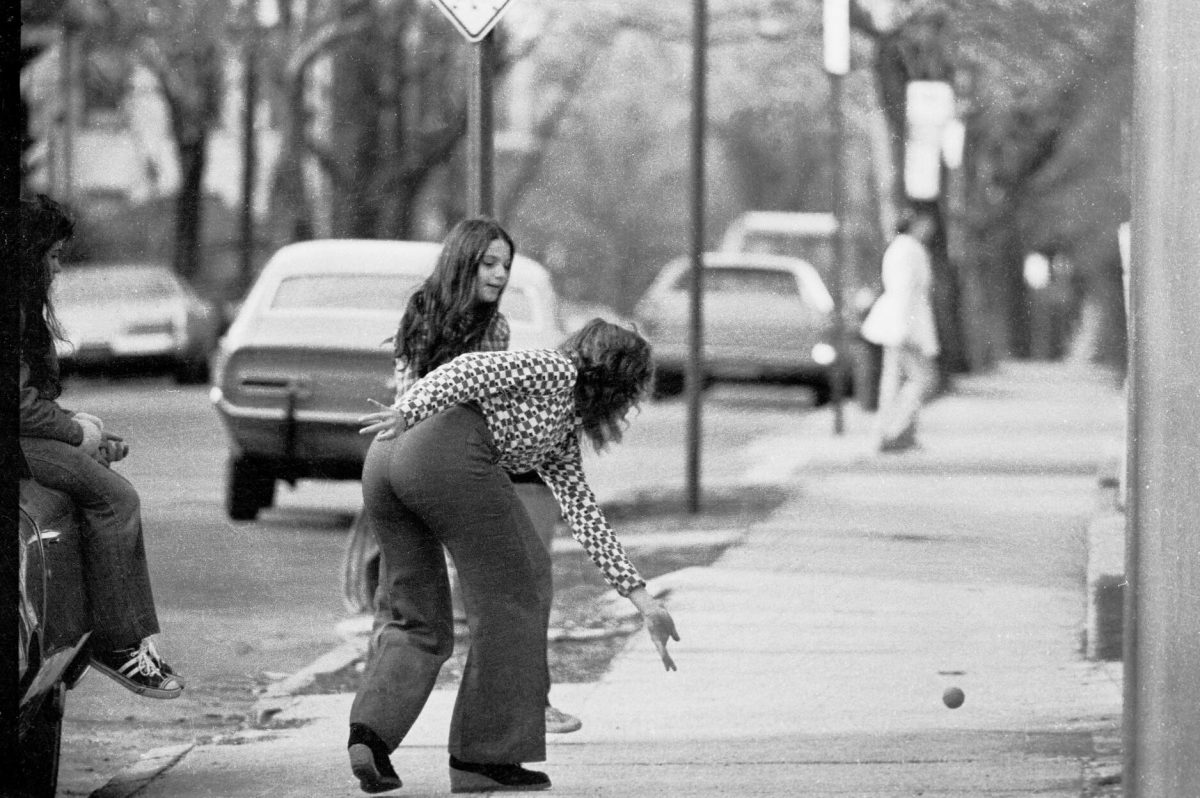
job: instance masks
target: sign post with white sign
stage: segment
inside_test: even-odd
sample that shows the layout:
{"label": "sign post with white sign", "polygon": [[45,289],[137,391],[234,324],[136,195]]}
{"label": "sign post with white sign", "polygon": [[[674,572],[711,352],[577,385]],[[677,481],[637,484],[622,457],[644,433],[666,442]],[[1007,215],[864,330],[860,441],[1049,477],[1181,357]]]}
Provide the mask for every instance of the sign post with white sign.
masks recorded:
{"label": "sign post with white sign", "polygon": [[468,104],[468,208],[472,216],[493,216],[494,139],[492,77],[494,40],[490,33],[510,4],[511,0],[434,0],[437,6],[472,45],[471,52],[471,75]]}
{"label": "sign post with white sign", "polygon": [[451,20],[462,35],[470,42],[477,43],[481,41],[490,33],[510,4],[512,0],[435,0],[435,5]]}

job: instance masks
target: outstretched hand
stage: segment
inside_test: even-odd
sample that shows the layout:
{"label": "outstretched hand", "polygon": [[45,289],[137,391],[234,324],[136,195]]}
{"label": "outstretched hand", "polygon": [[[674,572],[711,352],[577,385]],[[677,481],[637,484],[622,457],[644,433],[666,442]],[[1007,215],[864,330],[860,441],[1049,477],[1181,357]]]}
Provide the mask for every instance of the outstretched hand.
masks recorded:
{"label": "outstretched hand", "polygon": [[660,605],[643,615],[647,630],[663,663],[665,670],[670,671],[678,670],[675,663],[667,649],[668,640],[680,641],[680,639],[671,616],[664,606]]}
{"label": "outstretched hand", "polygon": [[381,409],[376,412],[359,417],[358,421],[362,427],[358,433],[362,435],[376,435],[378,440],[387,440],[393,438],[407,427],[405,419],[401,413],[395,409],[372,399],[367,400]]}
{"label": "outstretched hand", "polygon": [[644,620],[646,628],[667,671],[678,670],[667,649],[668,640],[680,641],[679,637],[672,617],[663,604],[651,596],[644,587],[638,587],[629,594],[629,598],[641,614]]}

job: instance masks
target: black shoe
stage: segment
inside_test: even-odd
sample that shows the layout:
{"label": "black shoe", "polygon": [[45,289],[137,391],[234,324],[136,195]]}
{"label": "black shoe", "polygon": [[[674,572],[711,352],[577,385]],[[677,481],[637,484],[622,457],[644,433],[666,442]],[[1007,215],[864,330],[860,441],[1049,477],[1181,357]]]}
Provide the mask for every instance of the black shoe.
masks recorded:
{"label": "black shoe", "polygon": [[400,788],[403,784],[391,765],[386,746],[374,731],[362,724],[351,724],[348,752],[353,773],[360,780],[360,787],[364,792],[372,794],[384,792]]}
{"label": "black shoe", "polygon": [[138,646],[91,654],[90,664],[131,691],[151,698],[170,699],[178,697],[184,689],[184,683],[158,654],[152,640],[146,637]]}
{"label": "black shoe", "polygon": [[451,756],[449,761],[450,767],[451,793],[458,793],[504,791],[536,791],[549,789],[552,785],[549,777],[542,772],[528,770],[517,764],[468,763]]}

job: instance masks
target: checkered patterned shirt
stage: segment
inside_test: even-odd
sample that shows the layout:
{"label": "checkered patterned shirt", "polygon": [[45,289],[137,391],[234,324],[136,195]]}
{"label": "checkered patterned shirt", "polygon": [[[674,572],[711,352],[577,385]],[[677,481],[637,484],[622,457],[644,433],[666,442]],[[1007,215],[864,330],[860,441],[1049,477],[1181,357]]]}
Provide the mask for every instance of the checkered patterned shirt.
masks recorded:
{"label": "checkered patterned shirt", "polygon": [[582,545],[608,582],[623,596],[645,583],[629,559],[598,504],[583,472],[579,422],[573,396],[578,371],[568,357],[554,349],[467,353],[432,371],[394,405],[410,426],[441,411],[461,403],[474,402],[481,408],[500,454],[499,466],[510,472],[536,470],[550,488],[560,506],[576,540]]}
{"label": "checkered patterned shirt", "polygon": [[[510,326],[505,316],[498,311],[479,341],[475,351],[501,351],[508,348],[510,340]],[[394,359],[394,380],[396,388],[396,402],[415,384],[420,377],[413,370],[409,369],[407,363],[399,357]],[[419,347],[427,344],[428,330],[423,328],[422,332],[417,334],[423,339],[417,342]]]}

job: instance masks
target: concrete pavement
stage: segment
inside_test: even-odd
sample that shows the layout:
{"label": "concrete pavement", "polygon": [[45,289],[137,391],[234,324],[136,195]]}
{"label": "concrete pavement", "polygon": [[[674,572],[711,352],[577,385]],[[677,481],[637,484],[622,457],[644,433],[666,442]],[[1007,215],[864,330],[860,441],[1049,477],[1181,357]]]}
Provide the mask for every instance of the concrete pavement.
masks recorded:
{"label": "concrete pavement", "polygon": [[[809,413],[761,447],[762,459],[745,479],[787,484],[791,498],[767,520],[754,526],[714,566],[669,573],[652,586],[664,592],[683,639],[672,649],[680,671],[665,674],[645,633],[638,632],[597,683],[555,685],[555,704],[584,718],[581,732],[549,738],[547,770],[557,795],[1078,796],[1097,795],[1096,773],[1112,773],[1113,759],[1098,758],[1097,739],[1112,739],[1121,711],[1120,664],[1084,660],[1087,527],[1097,505],[1096,470],[1121,433],[1122,400],[1109,377],[1069,364],[1005,364],[992,374],[959,379],[953,392],[932,403],[923,415],[920,451],[882,456],[871,451],[868,416],[848,405],[845,436],[833,437],[828,412]],[[250,731],[211,744],[150,753],[159,764],[121,775],[95,796],[148,798],[359,795],[343,750],[350,695],[300,696],[275,717],[274,728]],[[406,785],[397,795],[448,795],[445,743],[453,692],[438,690],[393,762]],[[966,703],[954,711],[941,704],[942,690],[952,684],[966,691]]]}

